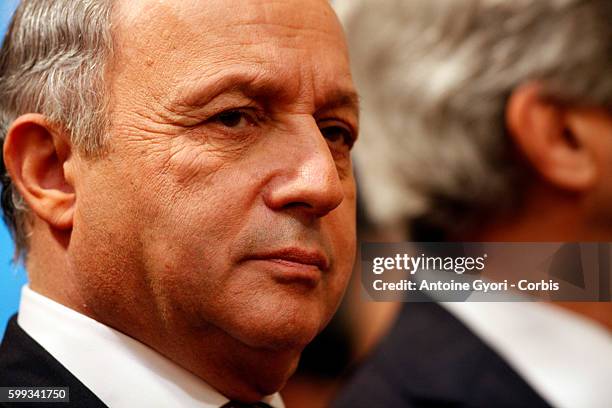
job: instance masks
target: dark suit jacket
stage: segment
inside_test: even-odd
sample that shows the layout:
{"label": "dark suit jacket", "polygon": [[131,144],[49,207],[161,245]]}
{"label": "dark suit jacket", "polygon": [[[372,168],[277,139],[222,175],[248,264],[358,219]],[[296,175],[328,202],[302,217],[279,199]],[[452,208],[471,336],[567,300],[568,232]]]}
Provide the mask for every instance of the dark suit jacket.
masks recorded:
{"label": "dark suit jacket", "polygon": [[0,403],[0,406],[22,408],[28,407],[53,406],[61,407],[66,406],[99,408],[106,405],[22,329],[17,325],[17,317],[15,314],[9,321],[0,349],[0,386],[7,387],[11,386],[30,387],[69,387],[69,394],[70,404],[63,403],[47,404],[11,403]]}
{"label": "dark suit jacket", "polygon": [[358,408],[445,407],[480,407],[485,408],[550,407],[547,403],[498,355],[449,312],[436,303],[407,303],[403,307],[395,325],[379,346],[351,380],[334,405],[338,408]]}

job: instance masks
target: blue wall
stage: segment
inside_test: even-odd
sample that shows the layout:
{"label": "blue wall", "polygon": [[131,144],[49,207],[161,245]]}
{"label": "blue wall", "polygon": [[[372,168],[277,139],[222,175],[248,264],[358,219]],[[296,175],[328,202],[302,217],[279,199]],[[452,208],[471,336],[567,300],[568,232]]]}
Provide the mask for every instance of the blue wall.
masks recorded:
{"label": "blue wall", "polygon": [[[22,268],[17,269],[12,267],[10,263],[13,251],[13,245],[8,232],[4,223],[0,222],[0,337],[4,332],[6,322],[11,315],[17,311],[21,286],[26,282],[26,275]],[[0,34],[3,38],[9,20],[19,0],[0,0]]]}
{"label": "blue wall", "polygon": [[18,0],[3,0],[0,4],[0,31],[4,36],[5,29],[12,14],[18,3]]}
{"label": "blue wall", "polygon": [[23,268],[16,268],[11,266],[10,261],[12,255],[13,247],[10,237],[5,225],[2,223],[0,227],[0,336],[3,335],[6,323],[10,316],[16,312],[18,308],[20,289],[22,285],[26,282],[26,274]]}

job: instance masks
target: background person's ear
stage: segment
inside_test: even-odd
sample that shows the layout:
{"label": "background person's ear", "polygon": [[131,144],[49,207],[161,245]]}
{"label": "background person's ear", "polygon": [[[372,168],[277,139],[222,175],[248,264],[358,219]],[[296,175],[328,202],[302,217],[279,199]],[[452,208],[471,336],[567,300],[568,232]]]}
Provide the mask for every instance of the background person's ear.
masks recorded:
{"label": "background person's ear", "polygon": [[65,133],[55,128],[40,114],[25,114],[14,121],[7,134],[3,149],[5,165],[14,185],[34,214],[43,220],[51,227],[55,229],[64,230],[72,228],[76,197],[73,186],[66,176],[64,166],[71,155],[71,148],[69,138]]}
{"label": "background person's ear", "polygon": [[518,150],[530,164],[535,171],[547,182],[561,189],[577,192],[584,192],[592,188],[597,183],[599,174],[595,149],[597,145],[585,126],[576,126],[582,122],[576,120],[575,112],[570,108],[565,107],[542,94],[540,86],[533,82],[521,86],[514,90],[506,107],[506,120],[510,136]]}

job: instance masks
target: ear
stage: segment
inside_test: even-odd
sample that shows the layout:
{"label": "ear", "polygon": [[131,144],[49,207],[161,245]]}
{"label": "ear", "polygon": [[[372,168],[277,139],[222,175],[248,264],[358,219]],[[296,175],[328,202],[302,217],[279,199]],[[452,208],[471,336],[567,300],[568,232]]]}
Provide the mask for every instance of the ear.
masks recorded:
{"label": "ear", "polygon": [[506,119],[510,135],[519,151],[527,160],[535,171],[546,181],[561,189],[577,192],[585,192],[595,186],[598,176],[598,167],[591,135],[582,128],[576,127],[576,120],[569,120],[568,110],[557,103],[542,95],[540,86],[536,83],[528,83],[517,88],[512,94],[506,107]]}
{"label": "ear", "polygon": [[64,165],[71,156],[71,146],[68,136],[63,132],[51,126],[44,116],[37,114],[26,114],[14,121],[7,134],[3,150],[5,165],[15,186],[33,213],[46,222],[51,228],[61,230],[71,229],[73,224],[73,218],[76,196],[73,187],[64,173]]}

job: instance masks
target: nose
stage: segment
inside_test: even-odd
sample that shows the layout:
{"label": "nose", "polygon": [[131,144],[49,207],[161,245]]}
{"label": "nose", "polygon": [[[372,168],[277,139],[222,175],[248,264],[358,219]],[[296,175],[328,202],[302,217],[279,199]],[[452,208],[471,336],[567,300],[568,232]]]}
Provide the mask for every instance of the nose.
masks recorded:
{"label": "nose", "polygon": [[287,135],[288,142],[284,149],[277,150],[277,155],[282,156],[280,160],[283,164],[269,183],[264,195],[264,201],[269,208],[278,211],[287,210],[296,211],[316,217],[322,217],[339,206],[344,199],[344,191],[336,163],[331,153],[327,142],[321,133],[314,119],[302,123],[300,134]]}

